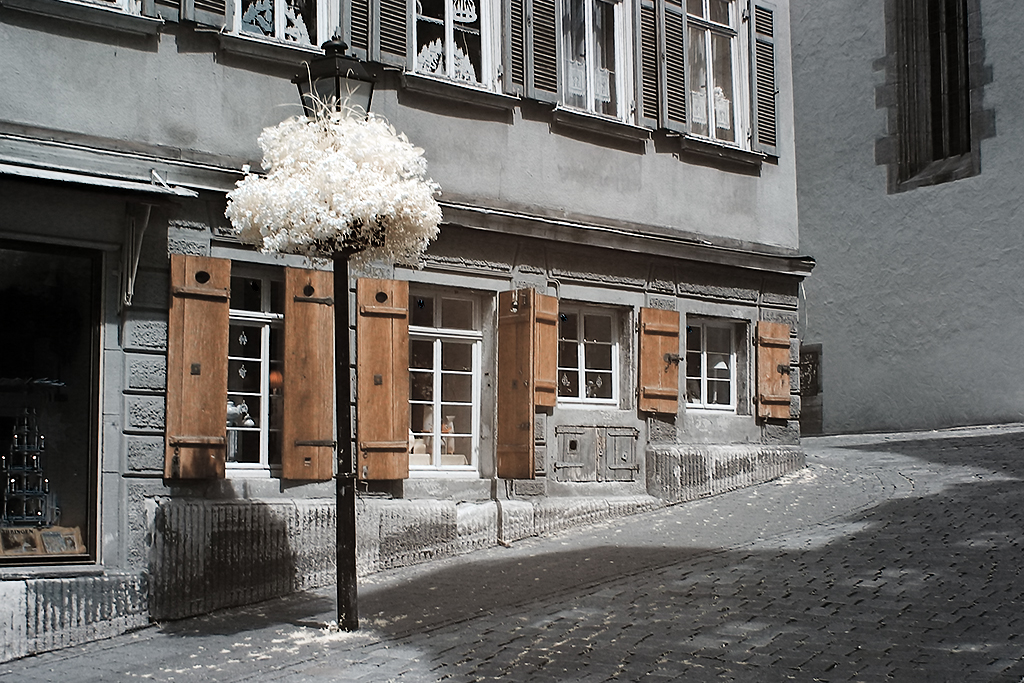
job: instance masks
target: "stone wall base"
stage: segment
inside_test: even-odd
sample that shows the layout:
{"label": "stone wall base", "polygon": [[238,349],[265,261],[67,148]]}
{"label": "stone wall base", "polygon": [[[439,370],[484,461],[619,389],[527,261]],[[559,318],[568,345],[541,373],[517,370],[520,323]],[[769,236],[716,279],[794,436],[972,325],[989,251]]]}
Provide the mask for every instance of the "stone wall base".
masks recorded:
{"label": "stone wall base", "polygon": [[647,490],[650,494],[671,504],[722,493],[771,480],[805,467],[805,454],[799,446],[729,445],[692,445],[673,444],[648,447],[646,455]]}

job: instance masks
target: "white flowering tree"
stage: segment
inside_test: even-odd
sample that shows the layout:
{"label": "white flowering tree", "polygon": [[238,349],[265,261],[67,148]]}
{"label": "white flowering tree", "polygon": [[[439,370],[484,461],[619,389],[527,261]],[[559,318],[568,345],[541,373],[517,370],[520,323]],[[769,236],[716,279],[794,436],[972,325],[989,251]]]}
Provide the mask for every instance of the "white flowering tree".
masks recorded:
{"label": "white flowering tree", "polygon": [[258,247],[262,252],[302,254],[313,257],[330,257],[339,252],[358,253],[358,259],[416,265],[430,242],[436,237],[442,214],[435,197],[440,187],[427,177],[424,153],[379,116],[356,117],[323,109],[315,118],[293,117],[263,131],[259,139],[264,155],[265,176],[247,174],[228,195],[227,216],[240,240]]}
{"label": "white flowering tree", "polygon": [[426,176],[424,153],[379,116],[356,114],[346,106],[332,112],[334,102],[318,102],[318,113],[310,118],[293,117],[263,131],[258,141],[263,149],[265,176],[247,174],[228,195],[227,215],[239,239],[269,253],[292,253],[334,260],[335,363],[338,373],[336,405],[338,438],[337,507],[338,628],[352,631],[358,628],[355,541],[355,466],[351,440],[351,382],[342,380],[350,373],[349,324],[349,259],[417,265],[430,242],[436,237],[442,214],[435,198],[440,187]]}

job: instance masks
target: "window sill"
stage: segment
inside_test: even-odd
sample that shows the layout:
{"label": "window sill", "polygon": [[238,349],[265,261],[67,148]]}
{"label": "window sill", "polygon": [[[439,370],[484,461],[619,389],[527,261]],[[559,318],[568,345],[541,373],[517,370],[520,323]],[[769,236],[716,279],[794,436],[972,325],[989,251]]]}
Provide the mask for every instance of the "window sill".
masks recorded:
{"label": "window sill", "polygon": [[220,49],[226,53],[279,64],[296,65],[297,55],[322,56],[324,52],[311,45],[300,45],[296,43],[288,43],[238,35],[220,33],[218,37]]}
{"label": "window sill", "polygon": [[119,9],[64,0],[0,0],[0,4],[5,8],[61,19],[72,22],[105,28],[140,35],[156,35],[164,24],[164,20],[129,14]]}
{"label": "window sill", "polygon": [[977,167],[975,163],[973,151],[958,156],[934,161],[918,173],[903,181],[897,182],[896,191],[901,192],[923,187],[947,183],[977,175]]}
{"label": "window sill", "polygon": [[403,89],[420,94],[452,100],[478,106],[507,111],[511,110],[520,103],[520,98],[490,91],[473,85],[435,78],[403,71],[401,75],[401,85]]}
{"label": "window sill", "polygon": [[552,115],[555,123],[568,127],[631,141],[641,141],[650,138],[652,132],[648,129],[636,126],[617,120],[562,107],[556,106]]}
{"label": "window sill", "polygon": [[745,165],[754,168],[759,168],[768,157],[765,153],[747,150],[689,135],[681,135],[679,138],[681,151],[686,154],[691,154],[703,157],[729,161]]}

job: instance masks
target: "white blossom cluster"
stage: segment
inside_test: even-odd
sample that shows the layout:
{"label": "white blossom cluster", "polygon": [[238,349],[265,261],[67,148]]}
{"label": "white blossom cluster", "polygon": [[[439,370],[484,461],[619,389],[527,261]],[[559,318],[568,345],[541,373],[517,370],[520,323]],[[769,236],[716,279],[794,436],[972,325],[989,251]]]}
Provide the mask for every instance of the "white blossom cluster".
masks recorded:
{"label": "white blossom cluster", "polygon": [[240,240],[268,253],[297,253],[312,257],[328,257],[342,249],[360,252],[359,259],[417,265],[431,240],[436,237],[442,214],[435,197],[441,188],[426,176],[426,161],[421,150],[379,116],[359,117],[324,111],[315,118],[293,117],[263,131],[258,141],[264,152],[265,177],[248,173],[228,195],[227,216]]}

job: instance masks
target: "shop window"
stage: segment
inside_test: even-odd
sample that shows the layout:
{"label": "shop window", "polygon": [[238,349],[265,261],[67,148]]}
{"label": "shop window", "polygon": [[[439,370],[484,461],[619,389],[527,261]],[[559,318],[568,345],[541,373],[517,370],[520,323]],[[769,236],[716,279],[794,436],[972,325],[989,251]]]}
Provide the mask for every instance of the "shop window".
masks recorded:
{"label": "shop window", "polygon": [[248,275],[236,274],[241,269],[236,267],[231,278],[230,317],[228,334],[227,427],[227,444],[226,461],[229,467],[241,469],[263,469],[281,464],[281,435],[283,411],[283,382],[284,284],[280,275],[277,279],[257,272]]}
{"label": "shop window", "polygon": [[560,402],[616,403],[618,399],[618,345],[616,317],[613,313],[587,307],[575,307],[561,305],[559,311],[558,342],[558,398]]}
{"label": "shop window", "polygon": [[619,118],[619,64],[618,48],[621,43],[621,3],[604,0],[562,0],[562,51],[563,87],[562,100],[564,105]]}
{"label": "shop window", "polygon": [[685,357],[686,373],[686,402],[689,407],[716,410],[737,410],[737,369],[736,324],[707,320],[687,320],[686,326],[686,353]]}
{"label": "shop window", "polygon": [[409,299],[410,461],[410,470],[428,471],[432,469],[475,470],[478,461],[480,408],[480,377],[482,334],[480,326],[479,301],[470,297],[432,292],[413,291]]}
{"label": "shop window", "polygon": [[95,555],[95,530],[98,399],[97,394],[100,256],[83,250],[39,248],[21,243],[0,241],[0,316],[5,321],[0,346],[0,564],[76,560]]}

